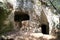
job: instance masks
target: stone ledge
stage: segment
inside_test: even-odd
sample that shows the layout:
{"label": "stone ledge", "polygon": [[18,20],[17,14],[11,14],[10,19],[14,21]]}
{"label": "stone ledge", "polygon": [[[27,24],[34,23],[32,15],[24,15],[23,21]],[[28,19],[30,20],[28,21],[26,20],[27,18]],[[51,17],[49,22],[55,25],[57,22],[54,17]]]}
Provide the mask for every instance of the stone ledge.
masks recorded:
{"label": "stone ledge", "polygon": [[31,33],[30,35],[35,37],[38,38],[42,37],[44,40],[46,39],[47,40],[55,40],[57,38],[54,36],[45,34],[39,33]]}
{"label": "stone ledge", "polygon": [[14,35],[7,36],[6,38],[3,36],[4,39],[8,39],[19,40],[56,40],[56,37],[51,35],[44,34],[40,33],[24,33],[24,34],[20,36],[18,35],[17,34],[14,38]]}

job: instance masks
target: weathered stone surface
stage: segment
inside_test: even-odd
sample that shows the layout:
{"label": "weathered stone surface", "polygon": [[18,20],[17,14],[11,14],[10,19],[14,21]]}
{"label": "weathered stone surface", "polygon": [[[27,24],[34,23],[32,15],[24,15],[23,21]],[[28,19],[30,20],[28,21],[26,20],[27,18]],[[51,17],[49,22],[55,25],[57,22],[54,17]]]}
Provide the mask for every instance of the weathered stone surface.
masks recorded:
{"label": "weathered stone surface", "polygon": [[10,40],[8,39],[19,40],[56,40],[56,37],[51,35],[45,35],[41,33],[31,33],[27,34],[29,33],[25,33],[21,35],[21,33],[19,37],[19,35],[14,35],[13,37],[13,35],[5,37],[2,38],[7,39]]}
{"label": "weathered stone surface", "polygon": [[[15,40],[59,40],[59,37],[60,37],[60,31],[59,30],[60,30],[59,26],[60,27],[59,25],[59,21],[60,21],[59,19],[59,15],[54,14],[51,10],[52,10],[50,7],[47,7],[45,5],[41,5],[41,2],[39,0],[14,0],[13,2],[12,0],[9,1],[6,1],[10,3],[13,5],[13,10],[12,10],[12,13],[10,15],[9,18],[14,25],[15,30],[18,30],[19,29],[19,34],[20,36],[16,36],[16,35],[14,35],[16,39]],[[19,21],[19,22],[14,21],[14,14],[15,14],[15,12],[18,12],[20,14],[24,13],[24,14],[28,14],[30,18],[29,18],[29,20],[26,20],[26,21]],[[45,26],[46,27],[46,30],[49,35],[44,35],[43,33],[42,36],[41,35],[40,33],[42,33],[42,31],[43,29],[42,29],[42,24],[47,25]],[[25,34],[25,32],[28,32],[28,34]],[[21,38],[21,34],[23,34]],[[14,3],[11,3],[11,1]],[[22,33],[20,34],[20,33]],[[37,33],[35,34],[35,33]],[[33,35],[31,36],[31,35]],[[56,36],[54,37],[54,36]],[[15,4],[15,5],[14,5]],[[17,13],[16,13],[17,14]],[[25,17],[25,16],[24,17]],[[12,18],[12,19],[11,18]],[[20,26],[21,26],[21,27]],[[44,28],[45,29],[45,28]],[[45,30],[44,30],[45,31]],[[31,33],[31,34],[30,33]],[[18,35],[18,34],[17,35]],[[30,35],[29,34],[30,34]],[[55,38],[56,37],[56,38]]]}

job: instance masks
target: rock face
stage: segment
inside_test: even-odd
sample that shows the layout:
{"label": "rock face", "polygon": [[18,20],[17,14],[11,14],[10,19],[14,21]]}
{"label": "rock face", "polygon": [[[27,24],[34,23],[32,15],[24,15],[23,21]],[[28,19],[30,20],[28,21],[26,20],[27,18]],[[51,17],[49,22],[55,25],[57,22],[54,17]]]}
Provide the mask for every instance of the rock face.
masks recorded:
{"label": "rock face", "polygon": [[[17,22],[15,21],[17,24],[15,25],[15,28],[18,25],[18,26],[22,24],[22,29],[24,24],[26,25],[26,22],[27,20],[24,20],[22,16],[19,16],[19,15],[23,15],[23,16],[26,17],[25,19],[27,19],[27,17],[26,16],[28,15],[30,17],[28,18],[28,24],[29,25],[28,28],[26,27],[28,30],[32,32],[35,32],[36,30],[38,30],[38,26],[40,28],[39,25],[40,25],[40,21],[39,20],[40,20],[40,15],[41,15],[41,6],[40,5],[42,4],[39,2],[39,0],[35,1],[34,0],[16,0],[16,5],[14,9],[15,11],[14,11],[14,15],[16,15],[19,16],[18,20],[20,20],[19,22]],[[24,14],[28,14],[26,16],[24,16]],[[21,22],[21,24],[19,24],[19,22]],[[23,20],[21,20],[22,18]],[[23,23],[25,21],[25,23]],[[31,31],[32,29],[33,31]],[[13,6],[14,7],[14,6]],[[21,18],[20,17],[21,17]],[[19,25],[18,25],[19,24]]]}
{"label": "rock face", "polygon": [[[12,13],[10,14],[10,18],[11,18],[12,15],[12,19],[9,19],[12,20],[13,23],[14,23],[14,28],[16,31],[18,28],[20,31],[24,31],[24,32],[30,32],[30,33],[43,33],[43,34],[49,34],[49,35],[57,36],[57,39],[59,40],[60,34],[59,33],[60,33],[60,26],[59,26],[59,15],[54,14],[51,10],[53,10],[50,7],[46,7],[45,5],[41,5],[41,2],[39,0],[13,0],[13,1],[11,0],[6,2],[12,3],[10,1],[12,1],[13,3],[12,5],[13,5],[13,10],[12,10]],[[14,19],[14,18],[17,18],[17,19]],[[16,17],[15,15],[17,15]],[[15,20],[17,20],[16,22]],[[16,4],[14,5],[14,4]],[[13,1],[14,1],[14,2]],[[28,40],[28,39],[27,39]],[[43,39],[42,40],[43,40]]]}

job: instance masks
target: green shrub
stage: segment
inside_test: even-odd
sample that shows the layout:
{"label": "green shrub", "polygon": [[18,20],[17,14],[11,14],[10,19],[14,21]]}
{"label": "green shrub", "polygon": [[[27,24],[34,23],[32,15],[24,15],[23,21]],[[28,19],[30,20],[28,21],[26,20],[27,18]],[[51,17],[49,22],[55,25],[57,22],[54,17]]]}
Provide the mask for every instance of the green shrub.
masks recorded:
{"label": "green shrub", "polygon": [[[0,5],[1,5],[0,8],[0,35],[4,34],[10,31],[11,31],[13,26],[11,22],[7,19],[9,15],[11,12],[8,8],[7,10],[7,7],[5,5],[1,4]],[[6,20],[9,21],[8,24],[4,24],[4,23]]]}

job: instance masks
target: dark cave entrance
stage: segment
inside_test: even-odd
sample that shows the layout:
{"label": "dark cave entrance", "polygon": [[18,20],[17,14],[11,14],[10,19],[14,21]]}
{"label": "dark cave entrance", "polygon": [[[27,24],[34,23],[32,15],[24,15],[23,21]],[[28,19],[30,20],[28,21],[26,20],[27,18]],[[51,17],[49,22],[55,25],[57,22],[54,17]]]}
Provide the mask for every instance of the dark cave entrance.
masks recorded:
{"label": "dark cave entrance", "polygon": [[41,25],[42,31],[42,33],[45,34],[49,34],[49,26],[45,24],[43,24]]}
{"label": "dark cave entrance", "polygon": [[27,14],[22,12],[16,11],[15,10],[14,17],[15,24],[14,24],[16,28],[14,28],[14,29],[18,28],[19,30],[22,26],[22,21],[26,21],[30,19],[30,16]]}
{"label": "dark cave entrance", "polygon": [[14,17],[14,21],[20,22],[21,21],[29,20],[30,18],[28,14],[16,14]]}

